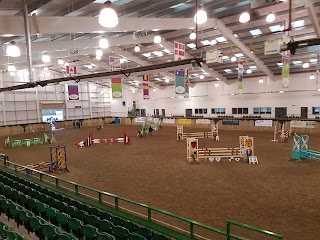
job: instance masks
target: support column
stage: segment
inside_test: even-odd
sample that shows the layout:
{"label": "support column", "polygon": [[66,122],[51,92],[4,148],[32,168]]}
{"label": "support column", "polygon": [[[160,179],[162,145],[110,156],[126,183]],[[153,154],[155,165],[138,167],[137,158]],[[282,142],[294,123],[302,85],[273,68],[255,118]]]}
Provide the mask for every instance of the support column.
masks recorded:
{"label": "support column", "polygon": [[27,59],[29,75],[29,81],[32,82],[33,78],[32,63],[32,59],[31,52],[32,54],[31,47],[30,29],[28,17],[28,9],[27,0],[23,0],[23,4],[24,4],[23,8],[24,16],[24,23],[25,33],[26,43],[27,55]]}
{"label": "support column", "polygon": [[64,84],[64,86],[65,92],[64,90],[65,96],[65,116],[66,120],[69,120],[69,113],[67,104],[68,102],[68,85],[66,84]]}
{"label": "support column", "polygon": [[87,86],[88,96],[89,104],[90,114],[90,118],[93,118],[92,109],[91,93],[91,91],[90,84],[91,83],[87,82]]}
{"label": "support column", "polygon": [[[1,92],[2,104],[2,109],[3,117],[4,125],[6,125],[6,118],[5,105],[4,96],[4,92]],[[3,82],[3,77],[4,73],[1,73],[0,78],[0,87],[2,88],[4,87]]]}
{"label": "support column", "polygon": [[36,104],[37,114],[38,122],[42,122],[41,116],[40,113],[40,109],[39,98],[38,91],[38,87],[35,88],[36,98]]}

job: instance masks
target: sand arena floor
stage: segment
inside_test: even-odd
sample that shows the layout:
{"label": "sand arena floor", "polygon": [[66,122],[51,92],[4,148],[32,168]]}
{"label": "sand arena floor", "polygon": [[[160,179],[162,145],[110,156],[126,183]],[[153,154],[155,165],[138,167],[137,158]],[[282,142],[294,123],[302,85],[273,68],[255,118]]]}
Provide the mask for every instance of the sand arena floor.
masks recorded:
{"label": "sand arena floor", "polygon": [[[320,238],[320,161],[307,160],[298,162],[288,161],[291,156],[291,139],[286,143],[272,143],[273,133],[240,131],[219,131],[220,143],[203,138],[199,142],[199,147],[239,147],[239,135],[249,135],[254,137],[255,153],[259,160],[259,165],[252,165],[242,162],[231,162],[227,161],[218,163],[186,164],[186,142],[176,142],[176,127],[165,127],[147,139],[142,139],[135,137],[139,126],[107,125],[101,132],[93,128],[71,129],[55,131],[54,135],[59,145],[66,145],[67,149],[68,166],[71,172],[58,174],[60,177],[112,193],[180,215],[225,230],[225,220],[230,219],[245,223],[283,234],[284,239],[315,240]],[[27,148],[1,149],[1,152],[9,155],[11,161],[23,164],[29,164],[49,160],[49,145],[42,145]],[[124,128],[131,137],[133,143],[127,147],[117,143],[111,145],[97,144],[93,147],[80,149],[74,147],[74,143],[85,139],[92,129],[96,138],[121,137]],[[311,135],[310,149],[320,150],[320,139],[318,135]],[[15,136],[11,139],[39,137],[42,133],[35,133],[22,136]],[[197,132],[202,130],[185,127],[185,132]]]}

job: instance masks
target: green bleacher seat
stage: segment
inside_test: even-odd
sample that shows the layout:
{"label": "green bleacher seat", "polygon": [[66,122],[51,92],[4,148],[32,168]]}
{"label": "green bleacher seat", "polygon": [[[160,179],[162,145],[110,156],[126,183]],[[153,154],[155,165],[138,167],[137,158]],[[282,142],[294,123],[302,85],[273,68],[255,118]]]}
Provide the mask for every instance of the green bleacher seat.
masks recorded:
{"label": "green bleacher seat", "polygon": [[135,233],[131,233],[129,236],[129,240],[148,240],[146,238],[140,235]]}
{"label": "green bleacher seat", "polygon": [[115,236],[117,240],[125,240],[129,237],[129,233],[128,230],[123,227],[119,226],[115,226],[113,229],[114,236]]}
{"label": "green bleacher seat", "polygon": [[86,240],[95,240],[97,238],[98,234],[98,229],[95,227],[91,225],[84,225],[82,231],[84,236]]}

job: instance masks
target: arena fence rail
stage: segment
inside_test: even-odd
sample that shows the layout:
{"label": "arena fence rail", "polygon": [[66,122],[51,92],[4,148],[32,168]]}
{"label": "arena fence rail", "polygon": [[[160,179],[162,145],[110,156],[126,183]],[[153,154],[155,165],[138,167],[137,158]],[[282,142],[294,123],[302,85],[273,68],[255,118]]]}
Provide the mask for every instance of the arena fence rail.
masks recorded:
{"label": "arena fence rail", "polygon": [[[233,221],[227,221],[226,231],[221,230],[174,214],[169,212],[165,211],[109,193],[97,190],[71,181],[65,180],[49,174],[29,168],[28,171],[20,172],[17,170],[22,167],[26,168],[28,167],[9,161],[7,157],[2,157],[0,160],[0,170],[11,172],[15,172],[16,175],[26,178],[38,184],[43,185],[49,189],[56,191],[69,197],[109,212],[164,234],[174,238],[183,240],[192,239],[212,239],[212,237],[200,235],[194,231],[199,228],[199,232],[209,231],[210,235],[214,233],[221,237],[225,236],[227,240],[235,239],[238,240],[248,239],[231,233],[231,224],[258,233],[264,234],[276,239],[283,240],[282,235],[248,225]],[[188,224],[188,229],[182,229],[169,223],[167,223],[154,217],[154,215],[159,214],[159,213],[175,220]],[[128,204],[141,207],[145,210],[144,214],[138,213],[127,208]],[[120,203],[126,203],[126,208],[122,207]],[[111,204],[104,199],[112,199]]]}

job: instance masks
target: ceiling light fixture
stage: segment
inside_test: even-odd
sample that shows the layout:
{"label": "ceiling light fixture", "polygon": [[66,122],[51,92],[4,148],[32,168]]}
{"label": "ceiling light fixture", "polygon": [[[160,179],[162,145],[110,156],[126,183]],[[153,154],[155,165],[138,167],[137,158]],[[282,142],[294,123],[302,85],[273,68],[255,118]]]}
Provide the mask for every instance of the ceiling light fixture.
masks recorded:
{"label": "ceiling light fixture", "polygon": [[109,47],[109,43],[107,39],[105,38],[101,38],[99,41],[99,47],[103,49],[105,49]]}
{"label": "ceiling light fixture", "polygon": [[100,56],[96,55],[96,60],[101,60],[101,57],[103,56]]}
{"label": "ceiling light fixture", "polygon": [[191,41],[192,40],[196,39],[196,34],[193,30],[189,37]]}
{"label": "ceiling light fixture", "polygon": [[309,68],[310,64],[309,66],[309,63],[304,63],[303,66],[303,68]]}
{"label": "ceiling light fixture", "polygon": [[103,54],[102,50],[99,48],[96,50],[96,56],[100,56],[100,58]]}
{"label": "ceiling light fixture", "polygon": [[240,15],[239,20],[240,23],[245,23],[249,22],[250,18],[250,14],[248,12],[244,12]]}
{"label": "ceiling light fixture", "polygon": [[58,61],[58,64],[63,65],[64,64],[64,60],[60,58]]}
{"label": "ceiling light fixture", "polygon": [[170,80],[169,79],[165,79],[165,82],[168,83],[169,83]]}
{"label": "ceiling light fixture", "polygon": [[153,88],[153,92],[156,92],[156,88]]}
{"label": "ceiling light fixture", "polygon": [[215,83],[215,87],[219,87],[219,83]]}
{"label": "ceiling light fixture", "polygon": [[111,7],[112,5],[111,1],[104,2],[106,7],[103,9],[101,11],[99,15],[99,24],[104,27],[111,28],[115,27],[118,25],[119,21],[118,16],[115,10]]}
{"label": "ceiling light fixture", "polygon": [[64,63],[65,66],[69,66],[69,63],[67,62]]}
{"label": "ceiling light fixture", "polygon": [[6,55],[12,57],[19,57],[21,55],[19,47],[18,47],[14,41],[11,41],[9,45],[7,46],[6,51]]}
{"label": "ceiling light fixture", "polygon": [[137,44],[134,49],[135,52],[140,52],[140,48]]}
{"label": "ceiling light fixture", "polygon": [[252,70],[251,69],[247,69],[246,73],[249,74],[253,73],[252,72]]}
{"label": "ceiling light fixture", "polygon": [[269,13],[266,18],[266,22],[270,23],[274,21],[275,19],[275,14],[273,13]]}
{"label": "ceiling light fixture", "polygon": [[49,63],[51,60],[50,56],[45,53],[42,57],[42,61],[45,63]]}
{"label": "ceiling light fixture", "polygon": [[199,11],[195,14],[194,18],[194,22],[197,24],[202,24],[206,22],[207,20],[207,15],[206,10],[205,12],[202,8],[201,10],[197,10]]}
{"label": "ceiling light fixture", "polygon": [[204,75],[200,75],[200,79],[204,79],[206,77]]}
{"label": "ceiling light fixture", "polygon": [[314,80],[315,79],[315,75],[313,74],[311,74],[309,78],[310,80]]}
{"label": "ceiling light fixture", "polygon": [[15,76],[15,72],[10,72],[10,76]]}
{"label": "ceiling light fixture", "polygon": [[234,56],[232,57],[231,58],[231,62],[236,62],[237,60],[238,59]]}
{"label": "ceiling light fixture", "polygon": [[8,70],[9,72],[13,72],[16,71],[16,67],[13,65],[8,65],[7,71]]}
{"label": "ceiling light fixture", "polygon": [[263,83],[264,81],[261,77],[259,80],[259,83]]}
{"label": "ceiling light fixture", "polygon": [[211,40],[210,44],[212,45],[216,45],[217,44],[217,40],[216,39],[212,39],[214,40]]}
{"label": "ceiling light fixture", "polygon": [[160,44],[161,43],[161,39],[160,35],[156,35],[154,38],[154,43],[156,44]]}

